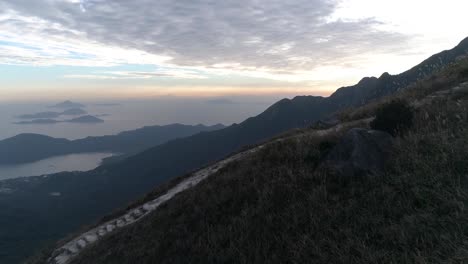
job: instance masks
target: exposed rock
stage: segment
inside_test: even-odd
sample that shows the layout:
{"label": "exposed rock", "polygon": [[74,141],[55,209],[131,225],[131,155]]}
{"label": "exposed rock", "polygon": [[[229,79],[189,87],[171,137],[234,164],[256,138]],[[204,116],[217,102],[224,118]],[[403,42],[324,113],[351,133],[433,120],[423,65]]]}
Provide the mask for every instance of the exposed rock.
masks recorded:
{"label": "exposed rock", "polygon": [[452,96],[456,98],[460,97],[464,97],[468,95],[468,82],[467,82],[460,84],[461,85],[455,87],[451,89],[452,95]]}
{"label": "exposed rock", "polygon": [[102,237],[103,236],[107,234],[107,233],[106,229],[101,229],[98,231],[98,235]]}
{"label": "exposed rock", "polygon": [[125,223],[124,221],[119,219],[118,221],[117,219],[117,227],[122,227],[126,224]]}
{"label": "exposed rock", "polygon": [[77,243],[80,248],[82,248],[86,247],[87,243],[84,239],[79,239]]}
{"label": "exposed rock", "polygon": [[391,135],[385,132],[370,130],[359,128],[354,128],[347,132],[345,136],[341,140],[329,153],[326,157],[323,164],[326,168],[339,175],[350,177],[367,174],[378,174],[382,172],[384,168],[385,162],[389,155],[393,145],[393,139]]}
{"label": "exposed rock", "polygon": [[139,217],[144,213],[139,209],[135,209],[133,212],[133,215],[138,218]]}
{"label": "exposed rock", "polygon": [[115,225],[109,224],[106,226],[106,231],[109,232],[111,232],[115,229]]}
{"label": "exposed rock", "polygon": [[133,222],[135,220],[133,216],[129,214],[128,214],[124,216],[125,221],[129,223]]}
{"label": "exposed rock", "polygon": [[90,243],[92,243],[98,240],[98,239],[97,235],[93,234],[87,234],[89,235],[85,235],[85,240]]}

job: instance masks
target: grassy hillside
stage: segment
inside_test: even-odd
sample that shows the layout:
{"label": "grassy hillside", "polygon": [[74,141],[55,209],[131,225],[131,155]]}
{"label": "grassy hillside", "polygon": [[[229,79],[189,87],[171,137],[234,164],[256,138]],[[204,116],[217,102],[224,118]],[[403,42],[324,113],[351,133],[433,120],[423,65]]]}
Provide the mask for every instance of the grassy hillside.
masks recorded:
{"label": "grassy hillside", "polygon": [[[448,69],[396,95],[410,99],[414,109],[414,123],[406,135],[397,137],[395,148],[383,174],[370,176],[342,177],[328,173],[319,166],[323,158],[342,136],[341,132],[318,137],[312,129],[305,129],[287,139],[270,144],[252,157],[233,163],[197,186],[177,196],[140,222],[112,234],[84,252],[71,263],[330,263],[463,263],[468,261],[468,169],[468,110],[468,94],[461,83],[467,80],[467,61],[462,61]],[[355,110],[345,117],[351,120],[372,115],[383,103],[376,103]]]}
{"label": "grassy hillside", "polygon": [[[413,83],[423,79],[428,75],[450,66],[468,52],[468,41],[463,41],[457,48],[436,55],[411,70],[400,75],[390,76],[386,74],[378,78],[365,79],[357,85],[340,89],[333,95],[327,98],[317,97],[297,97],[291,100],[281,100],[259,115],[243,122],[218,131],[202,133],[191,137],[175,140],[151,149],[117,164],[101,167],[94,171],[77,175],[73,174],[62,174],[39,180],[34,186],[26,184],[28,188],[25,195],[12,196],[5,201],[9,202],[14,198],[21,206],[29,209],[31,206],[24,201],[36,200],[34,208],[43,211],[54,210],[54,214],[48,216],[48,223],[53,227],[57,226],[57,232],[64,234],[76,230],[77,226],[90,222],[150,190],[161,183],[217,160],[249,144],[256,144],[293,128],[309,126],[319,119],[324,118],[337,110],[366,103],[373,102],[382,96],[406,88],[408,83]],[[59,199],[55,198],[53,203],[43,197],[44,190],[65,193]],[[372,116],[374,110],[367,105],[361,109],[353,110],[365,117]],[[296,168],[306,170],[301,164],[285,164],[291,169]],[[311,158],[320,158],[321,153],[317,154],[316,150],[311,151]],[[261,171],[268,173],[270,168],[260,164]],[[307,134],[307,129],[287,133],[291,135],[297,132]],[[347,116],[348,120],[359,119],[355,116]],[[431,64],[435,60],[439,60],[442,64]],[[69,218],[64,225],[63,216]],[[311,173],[315,171],[312,167],[307,173]],[[320,162],[316,160],[313,164]]]}

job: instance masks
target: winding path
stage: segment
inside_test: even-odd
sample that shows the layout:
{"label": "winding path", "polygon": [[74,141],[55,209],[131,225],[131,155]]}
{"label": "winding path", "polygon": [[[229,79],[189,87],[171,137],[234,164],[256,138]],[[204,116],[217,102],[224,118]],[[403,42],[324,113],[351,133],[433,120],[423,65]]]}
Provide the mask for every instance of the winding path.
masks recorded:
{"label": "winding path", "polygon": [[67,264],[75,257],[81,253],[84,249],[100,240],[107,235],[126,226],[133,224],[157,209],[163,203],[171,199],[177,194],[196,185],[209,176],[215,173],[228,164],[232,162],[240,159],[252,153],[256,152],[264,146],[259,146],[249,150],[239,153],[196,172],[169,190],[163,195],[142,205],[136,207],[129,210],[123,215],[98,226],[86,232],[79,235],[53,252],[51,257],[47,261],[48,264]]}
{"label": "winding path", "polygon": [[[234,155],[196,172],[169,190],[165,194],[160,196],[155,199],[129,210],[124,214],[77,236],[73,239],[54,251],[46,264],[67,264],[75,257],[81,253],[84,249],[100,240],[107,235],[115,231],[124,227],[135,223],[157,209],[163,203],[171,199],[176,195],[186,190],[195,186],[203,180],[217,172],[231,162],[239,160],[250,154],[255,153],[269,143],[264,144]],[[287,137],[297,139],[304,136],[313,134],[317,136],[322,136],[345,129],[363,122],[370,122],[372,118],[343,123],[327,129],[319,130],[314,130],[308,133]],[[281,138],[274,141],[282,141],[287,138]]]}

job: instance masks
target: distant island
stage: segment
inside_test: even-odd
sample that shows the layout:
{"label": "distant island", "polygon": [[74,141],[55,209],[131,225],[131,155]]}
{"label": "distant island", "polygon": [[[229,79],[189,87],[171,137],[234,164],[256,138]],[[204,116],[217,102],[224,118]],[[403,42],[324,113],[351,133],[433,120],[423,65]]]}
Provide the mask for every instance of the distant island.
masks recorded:
{"label": "distant island", "polygon": [[68,109],[73,108],[83,108],[86,106],[80,103],[74,102],[67,100],[65,101],[51,106],[49,107],[56,108]]}
{"label": "distant island", "polygon": [[62,113],[54,112],[38,112],[40,113],[29,114],[25,114],[17,116],[17,118],[22,119],[39,119],[52,118],[56,118],[60,116],[61,114]]}
{"label": "distant island", "polygon": [[38,124],[46,124],[67,123],[89,123],[87,124],[96,123],[102,123],[105,121],[97,117],[89,115],[87,115],[67,120],[59,120],[46,118],[40,119],[36,119],[28,121],[25,121],[15,122],[13,123],[19,125]]}
{"label": "distant island", "polygon": [[[35,124],[42,125],[46,124],[67,123],[74,123],[85,124],[83,123],[91,124],[102,123],[105,121],[99,118],[100,117],[108,116],[106,114],[94,115],[89,115],[87,111],[81,108],[86,107],[82,104],[68,100],[48,107],[55,108],[60,108],[64,110],[60,112],[54,111],[49,111],[41,112],[30,114],[24,114],[15,117],[21,119],[26,119],[26,120],[17,122],[13,122],[13,124],[22,125],[28,125]],[[77,116],[75,118],[63,120],[58,120],[62,116],[70,116],[68,117]]]}
{"label": "distant island", "polygon": [[13,122],[13,124],[21,125],[36,124],[53,124],[61,122],[57,120],[48,118],[39,118],[41,119],[36,119],[28,121]]}
{"label": "distant island", "polygon": [[61,115],[75,116],[82,115],[86,115],[87,113],[88,112],[80,108],[71,108],[69,109],[68,109],[62,112]]}
{"label": "distant island", "polygon": [[31,114],[25,114],[17,116],[17,118],[22,119],[50,119],[57,118],[63,115],[67,116],[71,116],[86,115],[87,113],[86,111],[80,108],[71,108],[61,112],[52,112],[50,111],[46,112],[42,112]]}
{"label": "distant island", "polygon": [[69,120],[68,120],[64,122],[77,123],[102,123],[105,121],[97,117],[89,115],[85,115],[87,116],[83,116]]}

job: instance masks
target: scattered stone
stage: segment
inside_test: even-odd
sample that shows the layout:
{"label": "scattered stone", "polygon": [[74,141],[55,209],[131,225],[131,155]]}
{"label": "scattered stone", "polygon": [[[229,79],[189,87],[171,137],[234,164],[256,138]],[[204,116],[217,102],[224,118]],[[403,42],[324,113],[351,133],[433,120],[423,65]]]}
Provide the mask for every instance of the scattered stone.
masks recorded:
{"label": "scattered stone", "polygon": [[[158,206],[164,202],[169,200],[182,191],[197,184],[205,178],[211,175],[209,168],[195,174],[191,177],[180,183],[165,194],[141,206],[127,212],[124,216],[110,221],[89,231],[86,233],[82,234],[62,247],[54,251],[47,263],[50,264],[67,264],[70,260],[81,252],[89,243],[93,243],[110,232],[135,222],[135,218],[139,218],[158,208]],[[221,162],[219,162],[217,166],[221,167],[226,165],[228,163],[243,157],[246,155],[241,153]],[[248,151],[248,153],[252,153],[261,148],[261,146],[253,150]]]}
{"label": "scattered stone", "polygon": [[[148,203],[144,205],[143,208],[147,211],[152,211],[157,208],[157,206],[160,204],[158,203]],[[157,202],[156,200],[155,202]]]}
{"label": "scattered stone", "polygon": [[126,222],[129,223],[134,221],[135,220],[132,215],[128,214],[124,216]]}
{"label": "scattered stone", "polygon": [[60,255],[55,258],[55,262],[58,264],[63,264],[67,263],[70,258],[70,256],[66,255]]}
{"label": "scattered stone", "polygon": [[106,227],[107,232],[111,232],[115,229],[115,225],[110,224],[109,223]]}
{"label": "scattered stone", "polygon": [[98,237],[94,234],[89,234],[85,236],[85,240],[90,243],[93,243],[97,241],[98,239]]}
{"label": "scattered stone", "polygon": [[79,252],[78,246],[77,248],[76,245],[74,245],[68,248],[68,250],[73,254],[75,254]]}
{"label": "scattered stone", "polygon": [[137,217],[138,219],[141,215],[142,216],[143,213],[139,210],[141,209],[135,209],[133,212],[133,216]]}
{"label": "scattered stone", "polygon": [[107,234],[106,230],[104,229],[100,229],[98,232],[98,236],[102,236],[101,237]]}
{"label": "scattered stone", "polygon": [[84,239],[81,239],[77,241],[77,245],[81,248],[82,248],[86,247],[87,243]]}
{"label": "scattered stone", "polygon": [[120,218],[117,222],[117,227],[123,227],[125,224],[126,223],[122,220]]}

